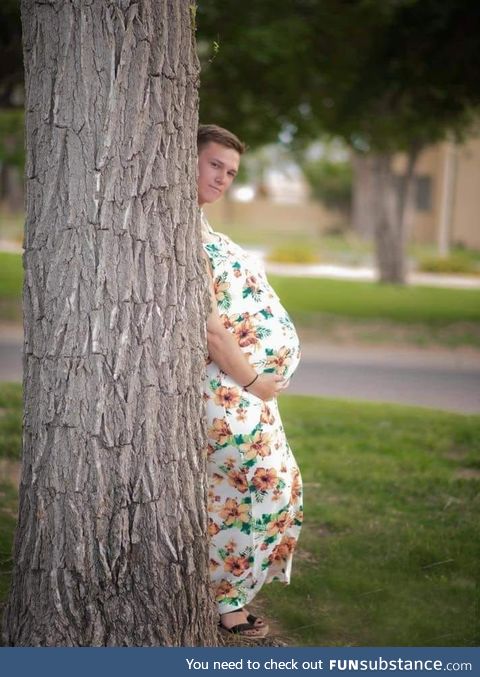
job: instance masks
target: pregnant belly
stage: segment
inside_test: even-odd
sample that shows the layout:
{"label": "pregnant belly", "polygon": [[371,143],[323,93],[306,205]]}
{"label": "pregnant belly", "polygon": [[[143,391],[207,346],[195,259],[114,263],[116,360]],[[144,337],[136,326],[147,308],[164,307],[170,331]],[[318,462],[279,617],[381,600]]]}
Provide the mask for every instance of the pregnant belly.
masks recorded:
{"label": "pregnant belly", "polygon": [[300,346],[298,336],[291,320],[283,307],[279,305],[273,311],[270,306],[267,313],[264,309],[254,315],[250,315],[241,323],[233,328],[240,346],[246,353],[250,362],[257,372],[275,373],[289,379],[297,368],[300,358]]}

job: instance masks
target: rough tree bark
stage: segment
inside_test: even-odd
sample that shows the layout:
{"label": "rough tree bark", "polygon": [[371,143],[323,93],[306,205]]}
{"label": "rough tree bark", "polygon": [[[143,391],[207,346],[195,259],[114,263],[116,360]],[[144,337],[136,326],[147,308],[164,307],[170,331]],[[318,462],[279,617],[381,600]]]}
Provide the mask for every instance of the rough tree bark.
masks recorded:
{"label": "rough tree bark", "polygon": [[392,169],[392,155],[388,153],[378,153],[373,155],[371,163],[374,189],[373,194],[373,211],[372,218],[374,225],[375,251],[379,278],[380,282],[398,284],[404,284],[406,280],[406,248],[407,234],[406,221],[407,209],[410,199],[415,165],[420,149],[413,145],[408,153],[406,171],[401,175],[396,175]]}
{"label": "rough tree bark", "polygon": [[5,617],[6,644],[43,646],[212,645],[216,637],[213,607],[209,593],[207,560],[204,439],[200,385],[204,372],[206,291],[201,260],[196,198],[197,61],[194,48],[192,0],[42,0],[22,0],[26,78],[27,165],[26,169],[27,221],[25,239],[24,443],[19,519],[14,550],[13,582]]}

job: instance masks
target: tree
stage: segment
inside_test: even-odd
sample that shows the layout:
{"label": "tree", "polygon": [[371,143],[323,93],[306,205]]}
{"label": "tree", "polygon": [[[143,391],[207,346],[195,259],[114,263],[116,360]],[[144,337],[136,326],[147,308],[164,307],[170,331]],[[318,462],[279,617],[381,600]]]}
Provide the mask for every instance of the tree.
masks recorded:
{"label": "tree", "polygon": [[0,61],[0,199],[12,210],[17,210],[21,208],[23,200],[23,188],[21,178],[24,160],[23,147],[23,72],[21,38],[20,8],[18,0],[4,0],[0,5],[0,53],[2,57]]}
{"label": "tree", "polygon": [[193,37],[194,8],[189,1],[167,0],[70,2],[22,0],[22,14],[26,76],[27,212],[25,255],[24,441],[19,520],[15,541],[13,581],[5,616],[5,642],[20,646],[212,645],[216,639],[213,608],[209,593],[205,453],[200,384],[204,375],[206,298],[196,201],[196,145],[198,68]]}
{"label": "tree", "polygon": [[298,159],[301,169],[311,188],[313,198],[319,201],[329,208],[338,211],[342,216],[342,220],[347,219],[351,210],[352,178],[351,163],[347,160],[337,160],[329,157],[307,158],[303,156]]}
{"label": "tree", "polygon": [[19,102],[15,100],[23,88],[22,43],[20,13],[20,0],[4,0],[0,5],[0,52],[2,56],[0,63],[0,109],[19,106]]}
{"label": "tree", "polygon": [[[370,27],[368,48],[360,51],[354,35],[336,49],[333,43],[328,44],[330,58],[339,61],[350,75],[347,88],[329,72],[328,89],[334,103],[330,108],[331,114],[324,116],[324,123],[331,132],[334,128],[362,156],[367,157],[372,179],[374,200],[372,214],[380,279],[387,282],[403,283],[405,279],[406,208],[409,200],[416,161],[422,149],[453,134],[458,138],[468,129],[480,104],[480,88],[476,74],[480,62],[476,45],[480,19],[479,6],[469,0],[439,3],[435,0],[406,0],[402,2],[376,3],[355,2],[359,26],[365,23],[359,20],[365,15]],[[403,151],[405,158],[404,170],[399,174],[393,170],[394,155]],[[375,13],[371,14],[372,7],[376,4]]]}
{"label": "tree", "polygon": [[[378,265],[382,281],[403,282],[405,277],[405,213],[416,160],[422,148],[453,134],[460,136],[467,128],[480,104],[478,33],[480,29],[480,6],[473,0],[357,0],[347,3],[336,0],[297,0],[293,14],[291,4],[264,0],[246,13],[243,6],[230,0],[220,3],[204,0],[200,9],[199,24],[205,54],[202,79],[201,110],[203,119],[214,119],[235,129],[253,144],[268,142],[282,133],[297,141],[315,138],[325,132],[340,137],[356,152],[369,157],[373,172],[376,201],[373,215]],[[404,171],[399,177],[393,173],[393,155],[404,151],[406,158]],[[207,48],[214,41],[221,46],[216,54]]]}

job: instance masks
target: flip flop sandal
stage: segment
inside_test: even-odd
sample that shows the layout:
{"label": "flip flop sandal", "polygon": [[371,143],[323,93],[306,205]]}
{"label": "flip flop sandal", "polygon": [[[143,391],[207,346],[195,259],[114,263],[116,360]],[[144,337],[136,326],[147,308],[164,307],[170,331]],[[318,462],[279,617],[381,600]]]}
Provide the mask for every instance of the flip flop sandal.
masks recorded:
{"label": "flip flop sandal", "polygon": [[231,611],[232,614],[237,614],[241,611],[246,611],[248,615],[247,616],[247,622],[252,624],[257,628],[268,628],[268,623],[264,619],[259,616],[255,616],[249,612],[246,606],[245,606],[240,609],[235,609],[235,611]]}
{"label": "flip flop sandal", "polygon": [[[229,613],[238,613],[245,612],[248,614],[247,619],[247,623],[240,623],[230,628],[226,628],[220,618],[218,625],[221,630],[231,634],[239,634],[245,637],[256,638],[261,638],[266,636],[269,631],[269,626],[261,619],[249,613],[246,606]],[[250,629],[255,631],[254,635],[247,634]],[[261,625],[258,624],[260,620]],[[256,620],[257,624],[255,624]]]}
{"label": "flip flop sandal", "polygon": [[[255,627],[251,622],[238,624],[230,628],[226,628],[220,621],[218,626],[221,631],[230,634],[237,634],[247,639],[260,639],[266,637],[268,633],[268,627]],[[253,630],[256,634],[248,634]]]}
{"label": "flip flop sandal", "polygon": [[260,617],[254,616],[253,614],[249,613],[248,612],[247,619],[248,623],[252,624],[255,628],[259,628],[268,627],[268,626],[264,619]]}

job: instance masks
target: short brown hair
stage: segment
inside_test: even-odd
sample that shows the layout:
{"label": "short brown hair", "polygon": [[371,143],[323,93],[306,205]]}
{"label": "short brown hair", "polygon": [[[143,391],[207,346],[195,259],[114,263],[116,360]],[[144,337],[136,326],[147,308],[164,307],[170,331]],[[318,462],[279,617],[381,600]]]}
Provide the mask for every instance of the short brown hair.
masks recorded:
{"label": "short brown hair", "polygon": [[245,152],[246,148],[245,144],[241,142],[237,136],[231,132],[219,126],[211,124],[204,125],[199,125],[197,137],[197,147],[199,152],[208,142],[214,142],[226,147],[231,148],[238,152],[241,156]]}

